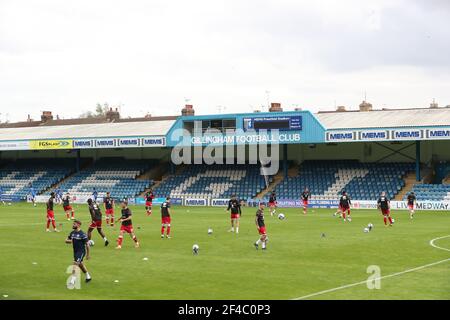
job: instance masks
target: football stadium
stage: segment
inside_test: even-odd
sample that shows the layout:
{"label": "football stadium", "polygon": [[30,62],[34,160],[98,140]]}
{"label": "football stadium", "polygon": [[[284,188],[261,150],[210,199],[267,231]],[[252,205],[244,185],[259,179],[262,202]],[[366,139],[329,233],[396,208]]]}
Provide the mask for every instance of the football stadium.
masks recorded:
{"label": "football stadium", "polygon": [[0,299],[88,299],[249,300],[356,299],[381,300],[450,299],[450,108],[431,103],[430,107],[402,109],[376,108],[364,100],[356,109],[339,108],[317,112],[296,108],[288,110],[279,103],[271,103],[268,112],[195,114],[194,105],[187,104],[175,115],[136,118],[122,117],[119,110],[110,107],[104,117],[59,119],[50,111],[44,111],[38,121],[0,123]]}

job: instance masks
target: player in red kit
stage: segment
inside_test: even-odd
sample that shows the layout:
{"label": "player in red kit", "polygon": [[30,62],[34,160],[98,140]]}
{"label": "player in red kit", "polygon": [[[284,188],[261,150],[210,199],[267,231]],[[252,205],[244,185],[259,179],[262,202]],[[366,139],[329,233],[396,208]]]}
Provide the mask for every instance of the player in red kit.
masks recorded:
{"label": "player in red kit", "polygon": [[56,227],[56,225],[54,213],[54,209],[55,193],[53,192],[51,192],[50,197],[46,204],[47,210],[47,220],[46,231],[49,232],[50,232],[49,227],[51,222],[53,228],[55,232],[59,232],[59,231]]}
{"label": "player in red kit", "polygon": [[393,221],[391,217],[390,208],[390,201],[387,197],[385,192],[383,191],[380,196],[377,202],[377,206],[380,211],[381,209],[381,212],[383,216],[385,226],[388,226],[387,223],[388,219],[389,221],[389,226],[392,226],[393,225]]}
{"label": "player in red kit", "polygon": [[161,236],[162,240],[164,237],[164,233],[166,227],[167,229],[166,234],[166,238],[170,238],[171,226],[171,218],[170,201],[170,197],[167,197],[165,203],[164,201],[161,205],[161,221],[162,225],[161,230]]}
{"label": "player in red kit", "polygon": [[268,239],[264,220],[264,211],[265,205],[263,202],[259,202],[259,207],[256,213],[255,219],[255,223],[260,237],[254,244],[255,247],[258,251],[260,243],[262,245],[262,249],[266,251],[266,247]]}
{"label": "player in red kit", "polygon": [[145,206],[147,214],[147,216],[151,215],[152,213],[152,202],[155,197],[151,188],[146,194],[145,197],[146,203],[145,201]]}
{"label": "player in red kit", "polygon": [[67,194],[62,198],[63,204],[63,208],[66,214],[67,220],[73,220],[75,219],[74,215],[74,211],[71,205],[70,204],[70,199],[71,201],[70,195],[69,193],[65,193]]}
{"label": "player in red kit", "polygon": [[305,188],[301,195],[302,203],[303,201],[303,214],[305,214],[307,213],[308,203],[309,205],[309,200],[311,196],[310,192],[308,188]]}
{"label": "player in red kit", "polygon": [[91,217],[91,223],[88,229],[88,239],[91,240],[93,230],[96,229],[104,241],[105,246],[108,246],[109,243],[102,229],[102,214],[100,208],[97,203],[90,198],[87,200],[89,210]]}
{"label": "player in red kit", "polygon": [[276,214],[277,202],[276,193],[274,192],[272,192],[269,198],[268,206],[269,206],[271,216],[274,216],[275,212]]}
{"label": "player in red kit", "polygon": [[103,200],[106,218],[106,224],[111,226],[112,228],[114,225],[114,200],[111,196],[109,191],[108,193],[107,191],[106,196]]}
{"label": "player in red kit", "polygon": [[[343,191],[339,201],[339,209],[342,214],[342,217],[344,222],[348,220],[350,223],[351,221],[351,215],[350,217],[351,211],[350,213],[351,200],[349,196],[346,191]],[[347,213],[347,217],[346,215]]]}
{"label": "player in red kit", "polygon": [[410,219],[413,219],[415,212],[416,204],[416,197],[414,192],[412,191],[407,197],[407,205],[410,212]]}
{"label": "player in red kit", "polygon": [[132,217],[132,213],[130,209],[128,207],[128,201],[124,200],[120,203],[121,209],[121,218],[119,218],[119,222],[121,223],[120,233],[117,241],[117,245],[116,249],[121,249],[122,247],[123,237],[124,233],[128,233],[133,240],[137,249],[140,245],[138,240],[134,232],[134,231],[131,218]]}
{"label": "player in red kit", "polygon": [[232,195],[232,196],[228,203],[228,208],[227,206],[226,211],[230,211],[231,213],[231,228],[228,232],[236,232],[237,235],[239,233],[240,219],[242,212],[240,202],[235,195]]}

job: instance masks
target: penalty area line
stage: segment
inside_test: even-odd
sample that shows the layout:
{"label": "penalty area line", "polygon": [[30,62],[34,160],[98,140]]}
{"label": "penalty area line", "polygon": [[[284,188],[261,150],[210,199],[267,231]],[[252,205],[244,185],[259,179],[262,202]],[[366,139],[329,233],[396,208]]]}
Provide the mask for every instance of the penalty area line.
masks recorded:
{"label": "penalty area line", "polygon": [[[420,270],[450,261],[450,257],[446,259],[442,260],[432,263],[406,270],[388,275],[370,279],[371,283],[375,280],[379,280],[389,278],[408,273],[414,272]],[[290,300],[302,300],[328,293],[333,292],[352,287],[360,285],[367,283],[367,280],[354,283],[345,285],[338,287],[325,290],[292,299]],[[450,235],[441,237],[430,240],[429,244],[434,247],[441,250],[450,251],[450,249],[440,247],[434,244],[435,241],[445,238],[450,237]]]}

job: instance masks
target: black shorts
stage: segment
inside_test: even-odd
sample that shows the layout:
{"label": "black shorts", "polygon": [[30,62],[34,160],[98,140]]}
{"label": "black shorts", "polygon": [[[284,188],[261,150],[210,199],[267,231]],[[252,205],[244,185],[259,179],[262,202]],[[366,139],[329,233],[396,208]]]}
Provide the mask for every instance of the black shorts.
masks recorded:
{"label": "black shorts", "polygon": [[74,262],[80,263],[83,262],[84,256],[85,258],[86,252],[84,251],[75,251],[74,254]]}

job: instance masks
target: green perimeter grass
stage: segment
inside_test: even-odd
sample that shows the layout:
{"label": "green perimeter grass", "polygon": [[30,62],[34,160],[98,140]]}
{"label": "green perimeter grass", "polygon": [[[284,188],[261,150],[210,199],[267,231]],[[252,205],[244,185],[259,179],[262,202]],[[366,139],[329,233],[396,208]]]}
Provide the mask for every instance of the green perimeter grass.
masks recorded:
{"label": "green perimeter grass", "polygon": [[[379,213],[374,210],[352,210],[353,220],[350,224],[332,216],[333,209],[317,209],[305,216],[297,209],[278,209],[288,217],[283,221],[273,218],[266,212],[266,222],[269,238],[268,251],[256,251],[253,244],[258,237],[254,222],[255,208],[243,208],[240,234],[229,233],[229,215],[223,208],[187,207],[174,207],[172,218],[173,239],[160,240],[160,216],[157,210],[148,218],[143,207],[133,207],[133,223],[142,248],[135,249],[130,238],[125,236],[122,250],[115,250],[119,226],[104,228],[111,245],[105,248],[98,234],[94,231],[95,246],[91,250],[91,258],[86,264],[94,279],[89,285],[82,282],[81,290],[67,290],[66,285],[66,270],[72,261],[72,247],[63,243],[71,229],[71,223],[66,221],[61,205],[55,208],[57,224],[62,224],[62,233],[45,233],[45,207],[41,204],[36,207],[23,203],[0,207],[0,299],[290,299],[364,280],[370,275],[366,273],[368,265],[380,265],[382,276],[406,270],[449,258],[450,252],[433,248],[428,242],[434,238],[450,235],[450,212],[417,212],[414,220],[410,222],[407,211],[394,211],[395,225],[391,228],[385,228]],[[368,290],[365,284],[312,297],[312,299],[450,299],[450,261],[430,267],[381,280],[381,290]],[[87,231],[89,216],[85,205],[75,205],[76,214],[83,222],[82,230]],[[450,237],[436,241],[436,245],[450,249]],[[194,257],[191,250],[194,242],[200,245],[200,254]],[[370,222],[374,224],[373,231],[364,234],[363,229]],[[214,231],[211,236],[206,233],[210,226]]]}

